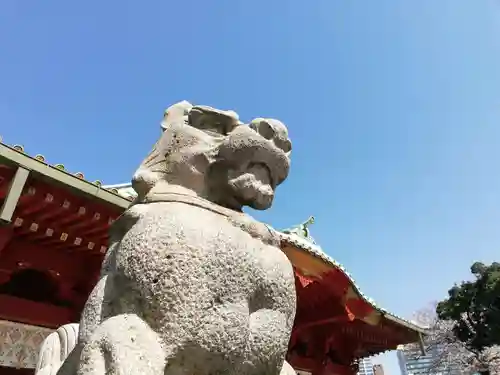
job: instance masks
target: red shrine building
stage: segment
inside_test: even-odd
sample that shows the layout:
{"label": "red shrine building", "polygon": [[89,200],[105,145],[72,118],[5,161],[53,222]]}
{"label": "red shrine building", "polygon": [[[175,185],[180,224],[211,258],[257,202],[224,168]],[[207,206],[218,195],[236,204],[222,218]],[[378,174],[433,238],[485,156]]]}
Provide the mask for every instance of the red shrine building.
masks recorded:
{"label": "red shrine building", "polygon": [[[42,341],[59,326],[78,321],[83,306],[99,275],[101,262],[108,246],[108,227],[129,205],[135,194],[129,185],[102,186],[99,181],[87,181],[81,173],[70,174],[62,165],[49,165],[41,155],[28,156],[20,146],[0,144],[0,375],[33,373]],[[298,300],[296,318],[287,357],[290,364],[300,373],[309,373],[313,375],[351,375],[357,373],[356,360],[395,348],[399,345],[419,341],[425,330],[379,307],[362,293],[343,267],[323,252],[309,234],[309,221],[291,229],[280,232],[282,248],[295,267]]]}

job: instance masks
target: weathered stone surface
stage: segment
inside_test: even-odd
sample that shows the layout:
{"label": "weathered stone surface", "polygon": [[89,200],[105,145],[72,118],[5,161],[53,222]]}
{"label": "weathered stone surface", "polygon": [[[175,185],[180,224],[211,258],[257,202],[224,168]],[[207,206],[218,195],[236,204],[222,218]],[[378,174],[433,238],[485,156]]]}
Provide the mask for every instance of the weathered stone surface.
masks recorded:
{"label": "weathered stone surface", "polygon": [[35,369],[39,358],[40,345],[49,335],[53,333],[52,329],[3,320],[0,319],[0,368],[5,367],[22,368]]}
{"label": "weathered stone surface", "polygon": [[284,360],[294,318],[296,298],[292,265],[279,248],[279,240],[274,230],[241,212],[243,205],[266,210],[272,203],[276,188],[288,175],[291,146],[285,126],[277,120],[255,119],[250,126],[241,124],[236,113],[182,102],[166,110],[160,139],[134,176],[133,183],[139,196],[128,211],[113,225],[111,245],[103,265],[101,278],[88,299],[82,315],[78,345],[59,371],[59,375],[116,374],[187,374],[290,374],[294,371]]}

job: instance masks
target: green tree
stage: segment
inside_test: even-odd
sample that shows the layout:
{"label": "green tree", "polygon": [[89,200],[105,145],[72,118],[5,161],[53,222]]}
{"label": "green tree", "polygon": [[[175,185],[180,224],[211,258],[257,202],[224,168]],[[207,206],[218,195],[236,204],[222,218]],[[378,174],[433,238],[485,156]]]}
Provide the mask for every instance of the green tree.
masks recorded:
{"label": "green tree", "polygon": [[[448,292],[448,298],[437,304],[436,311],[439,319],[452,322],[452,332],[457,339],[464,344],[465,348],[475,355],[477,360],[488,361],[485,356],[486,352],[490,353],[492,349],[500,345],[500,263],[493,263],[487,266],[479,262],[472,264],[471,271],[474,277],[473,281],[465,281],[451,288]],[[484,363],[482,373],[488,373],[491,369],[489,363]]]}

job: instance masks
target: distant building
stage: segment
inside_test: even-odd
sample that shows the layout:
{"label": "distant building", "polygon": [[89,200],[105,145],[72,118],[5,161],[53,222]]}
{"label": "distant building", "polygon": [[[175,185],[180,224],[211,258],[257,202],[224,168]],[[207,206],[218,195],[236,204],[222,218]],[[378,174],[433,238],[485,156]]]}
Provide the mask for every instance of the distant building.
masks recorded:
{"label": "distant building", "polygon": [[384,375],[384,370],[382,365],[380,364],[377,364],[373,365],[373,374],[376,375]]}
{"label": "distant building", "polygon": [[375,375],[374,372],[374,366],[373,366],[371,358],[362,358],[364,359],[360,360],[358,366],[359,366],[357,375]]}
{"label": "distant building", "polygon": [[432,368],[434,361],[440,354],[439,349],[435,348],[431,351],[427,351],[426,355],[422,355],[419,347],[413,346],[399,346],[397,352],[397,356],[401,372],[401,375],[458,375],[461,373],[458,368],[453,368],[453,364],[444,364],[438,368]]}

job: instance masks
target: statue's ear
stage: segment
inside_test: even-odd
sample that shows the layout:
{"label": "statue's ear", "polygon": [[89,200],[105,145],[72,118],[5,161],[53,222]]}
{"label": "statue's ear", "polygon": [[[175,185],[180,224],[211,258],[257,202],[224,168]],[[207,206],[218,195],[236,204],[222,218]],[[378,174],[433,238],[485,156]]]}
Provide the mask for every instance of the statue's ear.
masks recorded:
{"label": "statue's ear", "polygon": [[188,115],[192,107],[192,104],[184,100],[171,106],[165,110],[163,119],[161,124],[162,132],[167,128],[169,123],[175,122],[180,120]]}
{"label": "statue's ear", "polygon": [[209,130],[220,134],[225,135],[231,131],[240,124],[238,113],[230,110],[228,111],[220,110],[207,106],[193,106],[189,114],[189,124],[194,127],[201,130]]}

